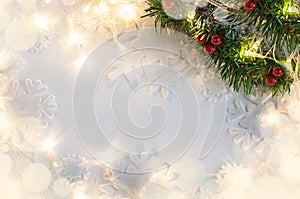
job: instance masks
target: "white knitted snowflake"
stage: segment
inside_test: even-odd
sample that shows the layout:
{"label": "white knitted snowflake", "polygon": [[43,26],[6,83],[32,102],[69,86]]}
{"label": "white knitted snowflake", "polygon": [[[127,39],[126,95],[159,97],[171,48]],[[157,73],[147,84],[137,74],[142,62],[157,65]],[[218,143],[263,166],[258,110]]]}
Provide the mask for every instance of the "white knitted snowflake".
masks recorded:
{"label": "white knitted snowflake", "polygon": [[83,183],[88,178],[89,172],[89,166],[88,162],[85,158],[75,154],[71,154],[63,157],[57,162],[54,163],[54,168],[56,169],[56,173],[62,177],[66,178],[69,182],[71,187],[72,186],[76,186]]}
{"label": "white knitted snowflake", "polygon": [[53,119],[55,116],[55,112],[57,108],[57,105],[55,101],[55,96],[49,93],[49,88],[43,84],[40,80],[35,80],[27,79],[23,81],[17,80],[11,82],[7,85],[9,86],[4,89],[5,96],[9,98],[7,104],[11,110],[19,116],[26,116],[33,117],[39,119]]}
{"label": "white knitted snowflake", "polygon": [[273,121],[274,113],[280,115],[280,113],[276,113],[276,108],[277,104],[270,94],[257,89],[253,93],[252,95],[247,96],[243,99],[237,99],[233,101],[233,106],[228,109],[229,116],[227,118],[227,122],[238,122],[239,126],[237,127],[230,127],[228,130],[230,134],[234,135],[233,140],[236,143],[241,143],[242,149],[248,149],[253,147],[260,151],[269,146],[265,145],[267,140],[268,141],[278,138],[278,133],[271,125]]}

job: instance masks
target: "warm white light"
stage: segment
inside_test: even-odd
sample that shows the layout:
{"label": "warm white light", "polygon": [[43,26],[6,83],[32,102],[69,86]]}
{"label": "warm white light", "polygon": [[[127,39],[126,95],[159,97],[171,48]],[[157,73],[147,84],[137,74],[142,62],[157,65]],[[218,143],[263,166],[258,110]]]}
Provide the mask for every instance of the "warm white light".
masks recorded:
{"label": "warm white light", "polygon": [[299,13],[299,9],[295,7],[290,7],[292,6],[288,7],[288,12],[295,13]]}
{"label": "warm white light", "polygon": [[156,173],[152,175],[150,179],[151,182],[157,181],[155,180],[158,178],[158,174]]}
{"label": "warm white light", "polygon": [[256,52],[246,50],[245,53],[244,51],[245,56],[253,56],[253,57],[257,55],[257,53],[254,53]]}
{"label": "warm white light", "polygon": [[70,37],[70,41],[72,44],[76,43],[80,43],[80,35],[78,34],[73,30],[74,31],[71,31]]}
{"label": "warm white light", "polygon": [[273,111],[274,112],[270,111],[272,112],[265,113],[265,116],[264,114],[261,122],[266,123],[270,125],[273,125],[279,122],[279,117],[278,113],[277,113]]}
{"label": "warm white light", "polygon": [[131,5],[127,4],[129,5],[125,4],[127,5],[123,5],[118,9],[118,13],[119,17],[120,17],[127,20],[131,20],[135,18],[136,14],[135,12],[135,8]]}
{"label": "warm white light", "polygon": [[43,30],[48,28],[49,22],[47,19],[47,18],[44,17],[39,15],[36,13],[34,15],[34,22],[37,27]]}
{"label": "warm white light", "polygon": [[3,129],[1,130],[8,128],[10,125],[10,121],[7,115],[8,114],[2,113],[0,113],[0,122],[1,120],[0,125],[0,130]]}
{"label": "warm white light", "polygon": [[109,0],[110,5],[111,4],[115,4],[119,2],[121,0]]}
{"label": "warm white light", "polygon": [[257,51],[261,43],[261,40],[259,40],[255,42],[252,46],[252,48],[256,51]]}
{"label": "warm white light", "polygon": [[103,2],[100,2],[99,5],[98,4],[95,8],[95,13],[101,15],[99,14],[103,15],[107,15],[109,12],[109,8],[107,4]]}
{"label": "warm white light", "polygon": [[196,12],[194,11],[190,11],[192,12],[188,13],[187,18],[191,20],[193,20],[195,18]]}
{"label": "warm white light", "polygon": [[86,5],[84,5],[83,8],[82,8],[84,13],[87,13],[90,9],[90,5],[88,4]]}
{"label": "warm white light", "polygon": [[76,191],[75,190],[73,199],[87,199],[87,197],[85,193],[81,191]]}
{"label": "warm white light", "polygon": [[48,140],[45,140],[43,144],[42,149],[48,151],[52,151],[54,146],[55,146],[55,142],[51,139],[46,139]]}

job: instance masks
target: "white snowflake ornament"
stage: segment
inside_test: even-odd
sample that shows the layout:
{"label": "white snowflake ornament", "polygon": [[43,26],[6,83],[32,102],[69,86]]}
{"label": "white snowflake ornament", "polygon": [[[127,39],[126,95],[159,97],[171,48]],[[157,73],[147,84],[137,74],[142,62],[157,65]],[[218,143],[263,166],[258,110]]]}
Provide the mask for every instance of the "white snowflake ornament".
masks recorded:
{"label": "white snowflake ornament", "polygon": [[83,183],[88,178],[89,172],[89,168],[87,160],[85,158],[75,154],[71,154],[73,155],[67,155],[61,158],[58,162],[53,165],[56,169],[57,174],[58,174],[62,177],[64,177],[69,181],[71,186],[76,186]]}

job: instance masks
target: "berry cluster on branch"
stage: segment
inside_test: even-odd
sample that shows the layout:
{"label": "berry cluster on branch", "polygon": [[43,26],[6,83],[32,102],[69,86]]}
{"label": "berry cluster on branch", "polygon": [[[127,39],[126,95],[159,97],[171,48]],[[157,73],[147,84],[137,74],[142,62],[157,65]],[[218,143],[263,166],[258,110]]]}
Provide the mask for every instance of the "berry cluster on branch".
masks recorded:
{"label": "berry cluster on branch", "polygon": [[[300,9],[297,2],[282,0],[247,0],[241,8],[237,9],[226,6],[222,1],[211,0],[207,0],[207,4],[199,6],[195,5],[195,10],[191,10],[189,14],[181,19],[177,19],[167,14],[176,11],[180,13],[182,7],[186,6],[189,1],[179,0],[147,0],[149,6],[146,10],[147,14],[145,16],[155,17],[155,25],[174,29],[186,33],[195,39],[203,49],[203,52],[209,55],[211,59],[209,65],[216,68],[222,79],[237,91],[243,88],[245,94],[249,94],[254,87],[263,86],[267,90],[271,90],[273,95],[282,94],[290,90],[291,84],[298,79],[299,54],[300,32]],[[225,10],[228,13],[226,17],[220,20],[215,12],[219,9]]]}

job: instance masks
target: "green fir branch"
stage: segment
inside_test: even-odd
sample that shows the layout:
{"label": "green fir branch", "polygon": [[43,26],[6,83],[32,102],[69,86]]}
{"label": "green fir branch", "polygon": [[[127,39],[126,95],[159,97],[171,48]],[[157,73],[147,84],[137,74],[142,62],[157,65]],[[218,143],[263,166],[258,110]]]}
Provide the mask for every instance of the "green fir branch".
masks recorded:
{"label": "green fir branch", "polygon": [[[196,9],[196,13],[193,20],[187,18],[181,20],[173,19],[167,15],[164,11],[160,0],[148,0],[149,8],[145,10],[148,14],[144,16],[155,17],[155,26],[168,27],[185,33],[196,39],[199,34],[205,34],[208,42],[213,35],[220,35],[223,39],[222,46],[215,46],[215,52],[211,56],[210,67],[215,67],[219,73],[222,80],[228,82],[230,87],[233,87],[235,91],[239,91],[243,87],[245,94],[250,94],[253,88],[262,85],[268,90],[272,91],[274,95],[283,94],[290,91],[290,87],[295,77],[286,69],[282,77],[277,79],[277,84],[272,87],[267,86],[265,82],[266,76],[272,73],[272,69],[280,65],[279,61],[286,60],[287,56],[283,49],[290,53],[296,50],[299,45],[299,13],[287,12],[287,6],[291,5],[287,1],[277,0],[265,0],[256,4],[257,8],[252,12],[247,13],[242,9],[232,12],[228,17],[229,23],[221,23],[213,18],[213,12],[217,6],[209,4],[205,7]],[[254,51],[255,55],[246,55],[247,50],[252,52],[252,45],[256,42],[260,42],[259,46]],[[292,63],[292,71],[296,70],[297,66]],[[274,54],[271,48],[272,46],[277,46]],[[254,37],[254,35],[262,35],[259,37]],[[261,36],[263,39],[259,40]]]}

